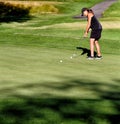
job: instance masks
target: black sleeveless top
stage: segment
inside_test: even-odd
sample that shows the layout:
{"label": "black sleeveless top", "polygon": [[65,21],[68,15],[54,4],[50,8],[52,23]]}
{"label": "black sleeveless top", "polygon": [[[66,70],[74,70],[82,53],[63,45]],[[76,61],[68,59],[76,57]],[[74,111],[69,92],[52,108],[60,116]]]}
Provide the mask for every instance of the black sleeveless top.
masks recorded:
{"label": "black sleeveless top", "polygon": [[95,16],[93,16],[91,20],[91,24],[90,28],[93,30],[98,30],[102,29],[102,26]]}

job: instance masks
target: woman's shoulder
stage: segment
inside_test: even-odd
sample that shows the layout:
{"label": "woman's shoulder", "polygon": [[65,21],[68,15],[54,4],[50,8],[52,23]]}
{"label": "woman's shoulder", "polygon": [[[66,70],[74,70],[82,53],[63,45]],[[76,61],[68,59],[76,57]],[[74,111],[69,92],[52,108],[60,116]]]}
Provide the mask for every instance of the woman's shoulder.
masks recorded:
{"label": "woman's shoulder", "polygon": [[88,13],[88,18],[91,18],[95,15],[93,13]]}

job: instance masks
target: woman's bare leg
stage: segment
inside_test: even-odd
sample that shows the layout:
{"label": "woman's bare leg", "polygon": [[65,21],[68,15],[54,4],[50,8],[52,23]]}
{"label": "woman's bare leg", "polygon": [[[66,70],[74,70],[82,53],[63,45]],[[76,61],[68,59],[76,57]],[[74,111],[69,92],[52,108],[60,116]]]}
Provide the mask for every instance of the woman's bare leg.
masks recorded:
{"label": "woman's bare leg", "polygon": [[99,41],[95,41],[96,51],[97,49],[97,55],[100,56],[101,56],[100,46],[98,42]]}
{"label": "woman's bare leg", "polygon": [[95,39],[91,38],[90,39],[90,46],[91,56],[94,57],[94,45]]}

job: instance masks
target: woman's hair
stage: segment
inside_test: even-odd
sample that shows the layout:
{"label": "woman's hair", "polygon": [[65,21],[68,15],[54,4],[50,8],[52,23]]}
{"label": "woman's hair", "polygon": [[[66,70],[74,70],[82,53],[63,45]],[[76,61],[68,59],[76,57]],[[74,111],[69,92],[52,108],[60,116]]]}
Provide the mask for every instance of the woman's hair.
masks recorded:
{"label": "woman's hair", "polygon": [[90,13],[94,14],[93,10],[88,8],[82,8],[81,13],[83,14],[81,15],[82,17],[85,10],[86,12],[86,10]]}
{"label": "woman's hair", "polygon": [[94,14],[93,10],[91,9],[86,10],[90,13],[93,13]]}

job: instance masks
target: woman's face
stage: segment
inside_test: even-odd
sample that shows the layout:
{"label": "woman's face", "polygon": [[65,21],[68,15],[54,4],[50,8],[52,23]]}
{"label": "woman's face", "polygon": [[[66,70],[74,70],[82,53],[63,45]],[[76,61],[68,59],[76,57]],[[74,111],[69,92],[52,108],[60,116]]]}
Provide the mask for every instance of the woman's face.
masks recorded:
{"label": "woman's face", "polygon": [[87,16],[88,15],[88,11],[86,9],[83,13],[84,16]]}

